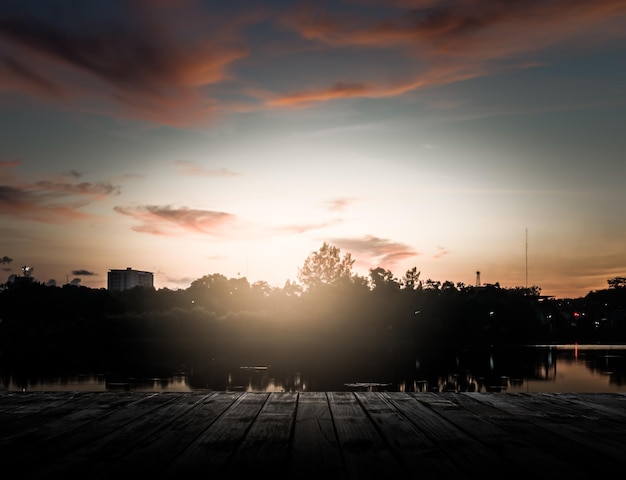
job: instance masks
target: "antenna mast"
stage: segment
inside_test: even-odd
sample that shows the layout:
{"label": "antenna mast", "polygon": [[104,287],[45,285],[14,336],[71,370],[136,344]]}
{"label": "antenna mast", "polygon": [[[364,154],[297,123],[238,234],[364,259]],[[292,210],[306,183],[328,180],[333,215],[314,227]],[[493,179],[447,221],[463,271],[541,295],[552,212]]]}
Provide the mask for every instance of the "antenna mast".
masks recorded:
{"label": "antenna mast", "polygon": [[525,274],[526,288],[528,288],[528,231],[527,227],[525,231],[526,235],[525,254]]}

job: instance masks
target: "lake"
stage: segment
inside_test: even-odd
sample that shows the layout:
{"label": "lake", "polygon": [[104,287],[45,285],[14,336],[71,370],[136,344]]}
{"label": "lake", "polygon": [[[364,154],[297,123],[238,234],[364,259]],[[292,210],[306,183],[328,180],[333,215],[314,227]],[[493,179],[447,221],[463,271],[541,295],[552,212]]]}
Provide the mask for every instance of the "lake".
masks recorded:
{"label": "lake", "polygon": [[578,345],[539,345],[447,353],[435,358],[421,358],[417,354],[413,365],[392,371],[387,366],[383,372],[368,365],[361,368],[313,374],[291,370],[284,366],[260,364],[213,368],[186,367],[165,373],[156,371],[154,375],[138,374],[130,369],[126,372],[58,372],[39,375],[31,370],[14,373],[0,370],[0,389],[11,391],[101,391],[120,390],[150,392],[178,392],[212,390],[235,391],[397,391],[424,392],[432,391],[477,392],[583,392],[592,393],[626,392],[626,345]]}

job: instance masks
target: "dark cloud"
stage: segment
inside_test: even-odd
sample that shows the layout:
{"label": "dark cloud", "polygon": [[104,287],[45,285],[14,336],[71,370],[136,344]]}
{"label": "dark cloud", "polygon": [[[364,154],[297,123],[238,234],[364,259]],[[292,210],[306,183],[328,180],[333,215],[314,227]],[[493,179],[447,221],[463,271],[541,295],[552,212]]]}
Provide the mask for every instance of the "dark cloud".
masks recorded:
{"label": "dark cloud", "polygon": [[0,64],[5,68],[2,69],[9,78],[13,77],[23,85],[24,83],[30,86],[32,92],[44,96],[64,96],[63,88],[48,80],[44,76],[40,75],[28,67],[22,62],[14,58],[5,58],[0,60]]}
{"label": "dark cloud", "polygon": [[[11,184],[0,184],[0,214],[48,223],[83,218],[89,216],[81,209],[94,201],[100,200],[106,197],[119,195],[120,187],[104,182],[93,183],[89,182],[74,183],[51,180],[40,180],[30,184],[24,180],[6,175]],[[18,164],[15,163],[5,164],[0,165],[3,170],[8,170]]]}
{"label": "dark cloud", "polygon": [[241,13],[227,21],[219,16],[217,10],[208,11],[193,1],[155,4],[139,1],[115,2],[77,9],[71,1],[56,1],[54,11],[43,8],[30,10],[17,4],[0,16],[0,35],[7,47],[4,57],[4,75],[9,88],[26,94],[47,95],[52,100],[60,95],[65,101],[96,100],[91,107],[105,102],[101,107],[110,114],[115,104],[119,115],[171,124],[192,122],[213,115],[217,101],[202,95],[202,88],[228,79],[230,64],[248,54],[248,49],[241,41],[237,33],[250,13]]}
{"label": "dark cloud", "polygon": [[72,275],[81,276],[94,276],[98,274],[96,273],[88,270],[82,269],[78,269],[80,270],[72,270]]}
{"label": "dark cloud", "polygon": [[[464,0],[313,2],[247,2],[245,10],[236,2],[203,2],[198,0],[150,2],[139,0],[81,3],[81,8],[72,0],[56,0],[52,2],[12,2],[0,15],[0,90],[62,103],[68,108],[171,125],[206,123],[222,113],[256,110],[265,105],[278,108],[301,107],[316,102],[345,98],[397,96],[415,90],[541,64],[541,52],[568,43],[585,49],[592,44],[624,41],[626,6],[623,0],[529,0],[525,1]],[[335,54],[388,51],[403,64],[403,77],[391,80],[386,69],[353,69],[353,61],[332,70],[332,77],[321,75],[305,89],[273,91],[251,73],[268,58],[285,59],[282,63],[290,68],[289,56],[296,49]],[[289,77],[289,73],[277,70],[276,77]]]}
{"label": "dark cloud", "polygon": [[119,195],[121,187],[112,185],[108,183],[97,183],[83,182],[75,184],[69,183],[56,182],[45,180],[34,182],[34,185],[38,190],[47,192],[51,194],[70,195],[86,195],[96,197],[100,197],[112,195]]}
{"label": "dark cloud", "polygon": [[[595,2],[584,0],[536,0],[507,2],[500,0],[452,0],[420,2],[393,2],[397,8],[384,10],[384,19],[379,15],[371,15],[371,10],[358,7],[347,13],[332,11],[321,4],[302,3],[283,12],[276,21],[282,26],[327,49],[352,48],[377,50],[388,49],[404,55],[404,62],[416,72],[396,81],[341,82],[318,86],[293,93],[279,94],[268,102],[269,106],[298,107],[316,102],[355,97],[388,97],[427,87],[444,85],[473,78],[533,67],[542,63],[542,52],[566,43],[576,42],[581,49],[599,43],[607,44],[625,39],[626,30],[619,27],[626,15],[626,4],[621,0],[602,0]],[[347,72],[343,71],[337,74],[346,76]]]}

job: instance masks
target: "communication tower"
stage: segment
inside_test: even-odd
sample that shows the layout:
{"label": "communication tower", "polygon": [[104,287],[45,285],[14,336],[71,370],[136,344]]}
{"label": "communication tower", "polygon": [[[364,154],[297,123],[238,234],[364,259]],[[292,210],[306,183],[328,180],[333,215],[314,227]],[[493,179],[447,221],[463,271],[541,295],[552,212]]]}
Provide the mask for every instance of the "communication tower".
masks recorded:
{"label": "communication tower", "polygon": [[480,278],[480,271],[476,271],[476,286],[480,286],[481,283]]}
{"label": "communication tower", "polygon": [[525,255],[525,287],[528,288],[528,230],[526,227],[526,232]]}

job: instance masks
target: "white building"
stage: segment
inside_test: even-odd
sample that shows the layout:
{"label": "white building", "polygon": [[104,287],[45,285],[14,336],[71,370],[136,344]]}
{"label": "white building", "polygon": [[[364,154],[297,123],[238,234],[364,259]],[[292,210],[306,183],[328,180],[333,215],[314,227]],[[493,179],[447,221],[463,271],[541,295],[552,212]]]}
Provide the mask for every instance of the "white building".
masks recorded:
{"label": "white building", "polygon": [[129,266],[125,270],[121,269],[113,269],[109,270],[107,280],[107,288],[111,291],[121,291],[133,288],[137,286],[153,288],[153,272],[134,270]]}

